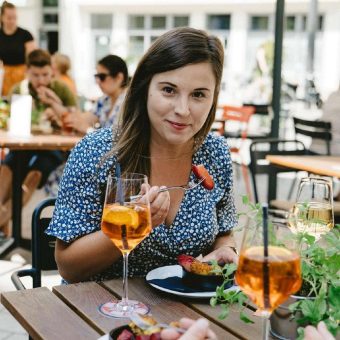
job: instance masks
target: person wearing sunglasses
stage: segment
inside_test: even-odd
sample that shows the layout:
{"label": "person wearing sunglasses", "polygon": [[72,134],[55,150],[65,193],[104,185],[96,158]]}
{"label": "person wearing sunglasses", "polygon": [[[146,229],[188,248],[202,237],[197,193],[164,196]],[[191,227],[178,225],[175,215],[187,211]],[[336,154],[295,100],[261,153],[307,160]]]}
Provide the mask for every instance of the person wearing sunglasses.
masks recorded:
{"label": "person wearing sunglasses", "polygon": [[118,123],[119,117],[119,111],[124,100],[129,77],[127,66],[124,60],[118,56],[114,55],[108,55],[98,61],[96,68],[96,73],[94,76],[96,81],[104,95],[98,99],[92,112],[81,112],[79,111],[68,114],[64,119],[63,124],[68,127],[74,129],[77,133],[85,134],[92,131],[96,128],[106,127],[110,127]]}

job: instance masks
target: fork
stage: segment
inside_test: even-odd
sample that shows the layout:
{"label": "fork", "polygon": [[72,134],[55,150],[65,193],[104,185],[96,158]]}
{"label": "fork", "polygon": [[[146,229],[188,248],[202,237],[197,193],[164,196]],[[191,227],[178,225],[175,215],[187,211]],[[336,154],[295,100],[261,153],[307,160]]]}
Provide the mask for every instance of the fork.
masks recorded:
{"label": "fork", "polygon": [[181,328],[175,327],[172,326],[166,323],[158,323],[154,325],[151,325],[144,320],[142,316],[141,316],[137,313],[132,313],[130,316],[130,320],[138,327],[145,331],[150,331],[153,329],[159,328],[166,329],[172,329],[179,333],[183,334],[186,330]]}
{"label": "fork", "polygon": [[[197,182],[192,181],[187,184],[184,185],[170,186],[159,189],[158,193],[176,189],[181,189],[185,191],[191,190],[195,188],[201,184],[205,179],[205,178],[206,177],[202,178]],[[135,196],[130,196],[130,200],[133,200],[131,201],[138,199],[142,197],[142,195],[133,195]]]}

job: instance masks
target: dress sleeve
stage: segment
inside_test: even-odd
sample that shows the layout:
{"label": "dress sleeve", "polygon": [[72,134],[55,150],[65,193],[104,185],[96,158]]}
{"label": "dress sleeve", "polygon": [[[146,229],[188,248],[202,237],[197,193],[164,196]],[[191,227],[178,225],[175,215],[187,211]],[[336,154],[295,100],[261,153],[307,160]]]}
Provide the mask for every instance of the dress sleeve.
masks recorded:
{"label": "dress sleeve", "polygon": [[25,43],[31,41],[35,40],[34,39],[32,35],[29,31],[25,30],[23,30],[23,42]]}
{"label": "dress sleeve", "polygon": [[223,142],[224,148],[220,149],[221,153],[220,158],[222,163],[219,168],[221,169],[221,186],[224,191],[221,200],[217,203],[216,207],[217,219],[219,227],[219,234],[221,234],[231,230],[237,225],[237,217],[236,210],[234,202],[233,181],[232,161],[230,156],[229,147]]}
{"label": "dress sleeve", "polygon": [[96,141],[88,142],[92,138],[86,137],[74,148],[67,162],[61,182],[57,200],[52,220],[46,232],[47,234],[52,235],[68,243],[73,241],[81,236],[91,233],[100,229],[101,216],[102,212],[103,188],[100,188],[100,182],[98,178],[98,164],[102,156],[97,150],[101,148]]}

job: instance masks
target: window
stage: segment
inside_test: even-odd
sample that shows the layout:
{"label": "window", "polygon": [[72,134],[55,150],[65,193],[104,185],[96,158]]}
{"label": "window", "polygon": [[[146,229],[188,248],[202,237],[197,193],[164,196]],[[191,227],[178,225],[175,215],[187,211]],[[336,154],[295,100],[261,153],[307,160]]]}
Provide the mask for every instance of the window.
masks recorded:
{"label": "window", "polygon": [[112,15],[110,14],[92,14],[91,17],[91,28],[94,29],[103,29],[108,30],[112,29]]}
{"label": "window", "polygon": [[207,20],[207,28],[210,30],[229,30],[230,28],[230,15],[208,15]]}
{"label": "window", "polygon": [[43,23],[46,24],[58,24],[58,14],[44,14],[43,17]]}
{"label": "window", "polygon": [[184,27],[189,26],[189,17],[187,16],[174,16],[173,28],[174,27]]}
{"label": "window", "polygon": [[151,27],[154,29],[165,29],[166,27],[166,17],[164,16],[152,16],[151,19]]}
{"label": "window", "polygon": [[286,23],[285,29],[288,31],[295,31],[295,27],[296,17],[294,16],[287,16],[286,19],[285,25]]}
{"label": "window", "polygon": [[130,16],[129,17],[129,21],[128,25],[129,29],[143,29],[144,27],[144,16],[136,16],[132,15]]}
{"label": "window", "polygon": [[131,55],[142,55],[144,51],[144,36],[130,36],[129,45],[129,50]]}
{"label": "window", "polygon": [[60,1],[56,0],[43,0],[43,7],[58,7],[58,2]]}
{"label": "window", "polygon": [[99,34],[95,36],[95,60],[97,61],[99,60],[110,53],[110,36],[107,34]]}
{"label": "window", "polygon": [[138,61],[145,51],[157,38],[168,30],[174,27],[181,27],[189,25],[189,16],[185,15],[159,15],[155,14],[153,15],[129,15],[128,20],[128,31],[129,39],[127,60],[132,69],[136,66]]}
{"label": "window", "polygon": [[252,16],[251,19],[251,30],[256,31],[265,31],[269,30],[269,17],[267,16]]}
{"label": "window", "polygon": [[[324,19],[323,15],[319,15],[318,17],[317,28],[318,31],[322,31],[323,29]],[[303,15],[303,28],[302,26],[303,31],[306,31],[307,29],[307,16],[305,15]]]}

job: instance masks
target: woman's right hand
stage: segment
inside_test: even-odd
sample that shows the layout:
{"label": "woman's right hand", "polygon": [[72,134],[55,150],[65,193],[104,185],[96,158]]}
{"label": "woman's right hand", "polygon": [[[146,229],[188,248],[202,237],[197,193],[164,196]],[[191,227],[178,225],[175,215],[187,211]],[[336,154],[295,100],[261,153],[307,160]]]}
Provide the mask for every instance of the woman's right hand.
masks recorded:
{"label": "woman's right hand", "polygon": [[[149,199],[150,205],[152,224],[153,228],[163,223],[167,217],[170,205],[170,195],[168,191],[162,192],[158,191],[164,187],[153,186],[149,187],[148,194],[147,194]],[[141,201],[143,201],[143,197],[142,196]]]}

